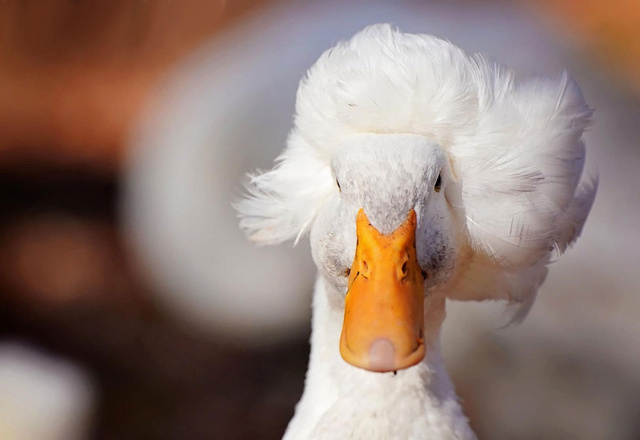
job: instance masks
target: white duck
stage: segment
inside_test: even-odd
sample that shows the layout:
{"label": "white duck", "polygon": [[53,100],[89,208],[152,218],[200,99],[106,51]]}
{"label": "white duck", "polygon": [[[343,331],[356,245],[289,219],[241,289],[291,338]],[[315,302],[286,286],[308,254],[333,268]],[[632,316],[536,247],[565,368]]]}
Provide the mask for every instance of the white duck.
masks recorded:
{"label": "white duck", "polygon": [[243,230],[258,244],[281,243],[310,231],[313,258],[319,270],[314,297],[310,363],[303,397],[284,436],[285,440],[386,439],[475,439],[461,410],[440,353],[439,334],[445,314],[445,298],[464,300],[504,299],[519,305],[512,319],[524,317],[546,275],[552,253],[561,253],[578,237],[596,194],[595,180],[581,180],[585,151],[581,133],[589,125],[591,112],[577,87],[565,73],[557,79],[538,77],[517,81],[511,71],[478,55],[467,56],[452,44],[428,35],[403,34],[387,25],[374,25],[324,53],[302,81],[297,96],[295,126],[275,169],[252,177],[248,186],[250,196],[238,204]]}
{"label": "white duck", "polygon": [[84,440],[88,438],[94,412],[96,408],[97,392],[94,381],[82,369],[66,360],[52,357],[33,348],[16,342],[0,341],[0,440]]}

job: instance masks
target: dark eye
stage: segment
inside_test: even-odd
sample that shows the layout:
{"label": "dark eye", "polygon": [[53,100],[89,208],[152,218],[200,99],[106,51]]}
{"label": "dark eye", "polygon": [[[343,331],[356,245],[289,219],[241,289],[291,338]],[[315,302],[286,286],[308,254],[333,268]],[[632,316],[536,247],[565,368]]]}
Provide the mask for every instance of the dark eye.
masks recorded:
{"label": "dark eye", "polygon": [[339,182],[337,178],[336,181],[336,183],[339,190],[341,193],[341,187]]}
{"label": "dark eye", "polygon": [[441,175],[439,174],[435,183],[434,188],[435,191],[438,192],[441,190]]}

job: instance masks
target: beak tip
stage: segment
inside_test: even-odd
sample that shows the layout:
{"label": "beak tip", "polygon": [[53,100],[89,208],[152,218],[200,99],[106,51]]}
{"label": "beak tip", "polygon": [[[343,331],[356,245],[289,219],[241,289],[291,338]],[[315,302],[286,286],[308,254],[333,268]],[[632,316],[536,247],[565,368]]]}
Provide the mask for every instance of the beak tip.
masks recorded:
{"label": "beak tip", "polygon": [[369,351],[369,370],[384,372],[396,369],[395,362],[395,347],[389,339],[385,338],[378,338],[372,342]]}
{"label": "beak tip", "polygon": [[340,353],[342,357],[348,364],[371,372],[382,373],[406,369],[419,363],[424,359],[426,352],[424,344],[419,344],[415,351],[404,355],[400,354],[403,350],[398,351],[392,340],[385,337],[380,337],[373,341],[370,346],[368,351],[352,351],[343,339],[340,345]]}

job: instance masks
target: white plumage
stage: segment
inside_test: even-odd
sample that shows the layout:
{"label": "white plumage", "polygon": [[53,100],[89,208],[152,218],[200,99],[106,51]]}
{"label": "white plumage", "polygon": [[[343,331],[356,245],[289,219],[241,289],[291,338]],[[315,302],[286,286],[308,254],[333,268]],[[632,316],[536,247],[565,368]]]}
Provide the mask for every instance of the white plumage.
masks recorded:
{"label": "white plumage", "polygon": [[[433,345],[422,364],[400,372],[397,379],[357,369],[339,359],[337,341],[347,280],[340,280],[333,267],[350,266],[355,246],[355,212],[362,206],[379,230],[397,228],[396,214],[414,206],[418,216],[418,260],[429,275],[426,297],[468,300],[504,299],[520,306],[513,316],[516,321],[527,315],[553,255],[562,253],[579,235],[594,200],[597,180],[581,177],[586,152],[581,136],[590,123],[591,113],[575,83],[564,73],[556,78],[538,77],[519,79],[508,69],[477,54],[470,56],[448,42],[426,35],[403,34],[387,25],[375,25],[324,53],[301,82],[297,97],[295,123],[286,148],[272,171],[252,176],[248,188],[250,196],[237,204],[243,230],[258,244],[280,243],[312,231],[313,256],[320,273],[315,295],[312,356],[305,394],[287,434],[290,439],[472,438],[440,360],[438,344],[439,323],[432,329]],[[408,407],[423,415],[423,421],[394,420],[411,410],[394,415],[384,401],[397,390],[404,390]],[[361,395],[373,406],[372,412],[344,421],[345,401],[356,402]],[[444,199],[430,189],[439,173],[443,176]],[[343,197],[336,188],[335,178],[350,180]],[[317,382],[331,383],[335,392],[317,389]],[[442,152],[448,163],[442,165],[434,158]],[[402,423],[406,430],[388,429],[395,422]],[[403,182],[413,182],[413,188],[402,187]]]}

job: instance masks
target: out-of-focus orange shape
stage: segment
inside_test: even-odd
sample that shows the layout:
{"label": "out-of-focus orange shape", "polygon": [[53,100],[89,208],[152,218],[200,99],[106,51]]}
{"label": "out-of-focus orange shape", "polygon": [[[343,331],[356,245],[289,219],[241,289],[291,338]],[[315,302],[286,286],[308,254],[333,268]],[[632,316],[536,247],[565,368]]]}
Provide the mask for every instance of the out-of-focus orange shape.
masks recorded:
{"label": "out-of-focus orange shape", "polygon": [[43,2],[4,2],[0,10],[0,165],[15,160],[35,158],[46,163],[76,164],[112,171],[121,164],[125,139],[143,104],[160,77],[168,68],[200,43],[258,6],[271,0],[196,0],[188,2],[107,0],[80,2],[66,0],[52,0]]}

